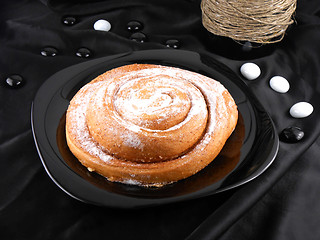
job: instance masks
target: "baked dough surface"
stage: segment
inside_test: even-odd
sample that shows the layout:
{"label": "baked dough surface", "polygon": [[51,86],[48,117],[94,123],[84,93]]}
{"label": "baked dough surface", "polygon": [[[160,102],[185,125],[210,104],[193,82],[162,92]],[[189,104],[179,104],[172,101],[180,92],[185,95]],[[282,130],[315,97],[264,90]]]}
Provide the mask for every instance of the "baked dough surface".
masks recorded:
{"label": "baked dough surface", "polygon": [[197,73],[178,68],[147,64],[132,64],[110,70],[99,76],[81,88],[71,101],[66,114],[66,140],[71,151],[83,165],[91,171],[95,171],[111,181],[148,186],[161,186],[192,176],[208,165],[219,153],[236,126],[238,117],[237,107],[229,92],[217,81]]}

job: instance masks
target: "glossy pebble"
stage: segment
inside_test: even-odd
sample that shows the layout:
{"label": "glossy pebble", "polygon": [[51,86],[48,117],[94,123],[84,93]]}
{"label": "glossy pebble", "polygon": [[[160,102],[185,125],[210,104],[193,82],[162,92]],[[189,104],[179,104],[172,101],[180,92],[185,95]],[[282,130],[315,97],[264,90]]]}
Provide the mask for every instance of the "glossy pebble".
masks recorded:
{"label": "glossy pebble", "polygon": [[127,30],[133,32],[141,31],[143,28],[143,24],[141,22],[137,21],[132,21],[128,22],[127,26]]}
{"label": "glossy pebble", "polygon": [[81,48],[76,52],[76,56],[83,58],[87,58],[91,56],[91,51],[89,49],[85,48]]}
{"label": "glossy pebble", "polygon": [[172,40],[167,40],[165,44],[167,47],[177,49],[180,47],[180,43],[179,40],[171,39]]}
{"label": "glossy pebble", "polygon": [[242,51],[247,52],[251,51],[253,47],[251,43],[252,42],[245,42],[242,46]]}
{"label": "glossy pebble", "polygon": [[9,76],[6,80],[6,84],[10,87],[13,88],[17,88],[22,86],[24,82],[23,78],[19,75],[13,75]]}
{"label": "glossy pebble", "polygon": [[140,32],[135,32],[137,33],[133,33],[130,37],[131,40],[142,43],[146,41],[147,39],[146,35],[144,33]]}
{"label": "glossy pebble", "polygon": [[93,27],[94,27],[95,30],[102,31],[110,31],[111,27],[110,21],[109,23],[107,20],[102,19],[100,20],[99,20],[95,22]]}
{"label": "glossy pebble", "polygon": [[63,24],[67,26],[71,26],[75,24],[76,22],[77,21],[75,17],[69,16],[68,17],[64,17],[62,20]]}
{"label": "glossy pebble", "polygon": [[299,141],[304,137],[304,133],[301,128],[292,126],[294,127],[289,127],[284,129],[281,133],[280,136],[280,140],[286,142],[291,143],[295,143]]}
{"label": "glossy pebble", "polygon": [[303,118],[307,117],[312,114],[313,111],[313,107],[310,103],[306,102],[298,102],[291,107],[289,112],[292,117],[297,118]]}
{"label": "glossy pebble", "polygon": [[281,93],[286,93],[290,89],[290,85],[289,83],[284,77],[280,76],[275,76],[271,78],[269,82],[270,87],[275,91]]}
{"label": "glossy pebble", "polygon": [[250,80],[254,80],[258,78],[260,76],[261,72],[261,71],[258,65],[254,63],[246,63],[242,65],[240,69],[241,74],[247,79]]}
{"label": "glossy pebble", "polygon": [[50,47],[46,47],[41,50],[41,55],[47,57],[52,57],[56,56],[58,52],[56,48]]}

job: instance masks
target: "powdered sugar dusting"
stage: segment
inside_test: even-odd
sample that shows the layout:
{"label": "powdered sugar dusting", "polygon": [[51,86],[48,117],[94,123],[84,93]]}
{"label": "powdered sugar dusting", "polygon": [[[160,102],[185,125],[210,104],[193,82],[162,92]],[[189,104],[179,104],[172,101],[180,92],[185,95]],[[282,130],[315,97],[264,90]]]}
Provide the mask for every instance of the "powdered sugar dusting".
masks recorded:
{"label": "powdered sugar dusting", "polygon": [[123,144],[133,148],[136,148],[143,149],[144,145],[139,138],[140,137],[136,134],[129,134],[131,133],[123,135],[122,134],[123,138]]}
{"label": "powdered sugar dusting", "polygon": [[78,93],[77,96],[73,98],[71,103],[74,103],[74,108],[69,110],[68,112],[72,125],[71,131],[77,140],[78,144],[78,147],[80,147],[88,153],[93,156],[97,157],[106,162],[112,159],[113,157],[105,153],[102,149],[94,140],[90,135],[88,127],[86,121],[86,113],[89,101],[97,88],[101,87],[102,83],[98,81],[97,83],[93,83],[85,85]]}
{"label": "powdered sugar dusting", "polygon": [[130,179],[125,179],[121,181],[123,182],[121,183],[132,185],[142,186],[143,184],[140,182],[136,180]]}
{"label": "powdered sugar dusting", "polygon": [[[119,88],[133,89],[134,84],[139,81],[152,77],[152,82],[146,84],[145,88],[156,88],[155,93],[150,99],[141,99],[134,97],[137,93],[133,90],[129,93],[129,97],[125,99],[119,98],[115,101],[116,107],[126,113],[127,119],[132,119],[130,118],[138,119],[142,122],[144,118],[140,114],[157,114],[157,120],[159,123],[175,116],[175,113],[181,112],[180,106],[186,106],[190,100],[191,102],[191,109],[184,118],[184,121],[181,122],[172,126],[167,129],[162,129],[159,131],[172,131],[179,128],[192,119],[194,115],[205,113],[207,108],[205,99],[195,83],[195,76],[198,80],[202,79],[197,74],[184,70],[168,67],[159,67],[161,68],[144,69],[131,72],[121,77],[120,80],[126,83]],[[188,101],[187,101],[175,96],[175,91],[187,92],[188,96]],[[163,104],[156,105],[150,108],[151,105],[162,97],[166,96],[161,103]],[[218,86],[216,89],[220,90],[222,86]],[[154,133],[159,130],[153,129]],[[178,72],[183,70],[183,74]],[[134,80],[130,81],[133,77]],[[165,88],[162,86],[168,86]]]}

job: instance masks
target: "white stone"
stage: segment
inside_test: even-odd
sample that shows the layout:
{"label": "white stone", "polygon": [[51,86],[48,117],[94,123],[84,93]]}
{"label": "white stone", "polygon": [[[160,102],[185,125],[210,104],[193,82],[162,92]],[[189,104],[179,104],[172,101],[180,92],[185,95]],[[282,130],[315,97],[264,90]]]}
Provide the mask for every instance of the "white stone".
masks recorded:
{"label": "white stone", "polygon": [[94,27],[95,30],[104,31],[109,31],[111,29],[111,25],[110,22],[106,21],[108,20],[101,19],[95,22],[93,27]]}
{"label": "white stone", "polygon": [[271,88],[275,91],[281,93],[285,93],[289,91],[290,85],[288,81],[284,77],[280,76],[275,76],[271,78],[269,82]]}
{"label": "white stone", "polygon": [[241,74],[247,79],[250,80],[254,80],[258,78],[260,76],[261,72],[261,71],[258,65],[254,63],[249,62],[242,65],[240,69]]}
{"label": "white stone", "polygon": [[299,102],[295,104],[290,108],[290,115],[295,118],[301,118],[308,117],[313,111],[313,107],[310,103],[306,102]]}

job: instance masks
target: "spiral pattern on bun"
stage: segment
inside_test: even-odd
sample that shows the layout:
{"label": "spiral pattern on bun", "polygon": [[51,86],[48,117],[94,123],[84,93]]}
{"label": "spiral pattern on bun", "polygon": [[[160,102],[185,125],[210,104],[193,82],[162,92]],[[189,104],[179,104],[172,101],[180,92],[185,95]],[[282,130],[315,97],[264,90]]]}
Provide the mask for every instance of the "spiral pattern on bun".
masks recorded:
{"label": "spiral pattern on bun", "polygon": [[78,158],[81,163],[91,171],[95,171],[111,181],[148,186],[160,186],[186,178],[198,172],[210,163],[218,154],[236,126],[238,115],[237,108],[234,101],[228,91],[218,82],[200,74],[178,68],[157,65],[143,64],[133,64],[116,68],[101,75],[81,88],[71,101],[66,116],[66,136],[68,145],[72,153]]}

